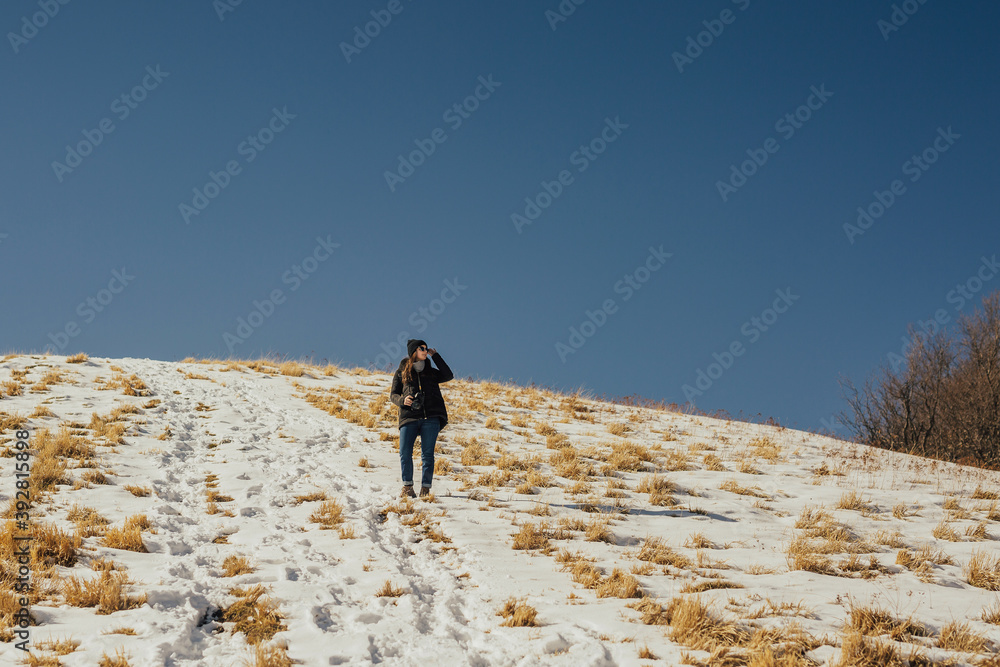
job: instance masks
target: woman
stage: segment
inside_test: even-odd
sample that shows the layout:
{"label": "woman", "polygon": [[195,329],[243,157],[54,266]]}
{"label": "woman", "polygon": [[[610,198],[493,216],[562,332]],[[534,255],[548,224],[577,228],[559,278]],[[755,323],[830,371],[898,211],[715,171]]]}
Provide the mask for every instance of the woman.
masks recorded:
{"label": "woman", "polygon": [[[428,495],[432,484],[434,468],[434,449],[438,434],[448,423],[447,411],[438,385],[454,378],[454,374],[434,348],[428,349],[424,340],[410,339],[407,343],[408,357],[403,359],[393,377],[390,400],[399,407],[399,448],[403,486],[400,496],[414,498],[412,449],[418,434],[421,439],[422,471],[420,497]],[[428,356],[432,357],[438,368],[433,368],[428,360]]]}

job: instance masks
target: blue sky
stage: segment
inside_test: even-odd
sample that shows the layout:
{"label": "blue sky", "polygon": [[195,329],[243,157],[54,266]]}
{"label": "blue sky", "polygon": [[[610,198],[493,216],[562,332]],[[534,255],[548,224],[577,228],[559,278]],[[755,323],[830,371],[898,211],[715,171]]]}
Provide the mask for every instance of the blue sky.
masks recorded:
{"label": "blue sky", "polygon": [[1000,284],[990,263],[999,249],[1000,135],[996,124],[999,7],[992,3],[890,2],[540,2],[245,2],[95,3],[15,0],[0,10],[6,41],[0,64],[5,99],[0,170],[0,262],[5,268],[0,339],[3,349],[177,360],[187,357],[281,355],[354,365],[398,363],[394,341],[419,336],[438,349],[457,374],[614,395],[633,395],[776,419],[788,426],[818,430],[844,407],[838,376],[860,380],[901,347],[908,323],[939,317],[949,325]]}

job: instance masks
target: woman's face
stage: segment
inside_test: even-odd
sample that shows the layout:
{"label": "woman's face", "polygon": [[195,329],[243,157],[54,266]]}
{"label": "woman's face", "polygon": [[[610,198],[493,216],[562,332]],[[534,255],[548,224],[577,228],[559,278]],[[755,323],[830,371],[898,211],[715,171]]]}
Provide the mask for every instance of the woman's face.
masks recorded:
{"label": "woman's face", "polygon": [[426,346],[419,346],[416,353],[417,355],[417,361],[425,360],[427,357],[427,351]]}

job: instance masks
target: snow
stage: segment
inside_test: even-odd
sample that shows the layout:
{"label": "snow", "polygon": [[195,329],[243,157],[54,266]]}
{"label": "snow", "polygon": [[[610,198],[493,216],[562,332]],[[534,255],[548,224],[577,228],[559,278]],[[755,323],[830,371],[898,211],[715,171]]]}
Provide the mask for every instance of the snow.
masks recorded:
{"label": "snow", "polygon": [[[103,556],[121,564],[149,600],[141,607],[105,615],[63,603],[59,595],[33,607],[32,646],[49,638],[77,640],[76,650],[59,658],[64,665],[91,665],[123,648],[132,665],[236,665],[252,656],[246,637],[212,615],[235,601],[230,588],[264,584],[288,626],[273,639],[287,646],[288,656],[304,665],[610,665],[681,664],[682,652],[705,661],[709,654],[672,642],[668,626],[642,624],[626,598],[603,597],[575,582],[553,557],[562,548],[592,556],[604,572],[644,565],[634,557],[647,536],[661,536],[669,547],[695,561],[700,551],[709,564],[636,575],[644,592],[664,605],[711,570],[742,587],[697,592],[720,615],[736,621],[770,601],[802,604],[809,616],[765,616],[752,621],[762,627],[781,627],[793,620],[826,644],[808,653],[820,665],[836,659],[851,603],[876,603],[902,619],[912,615],[935,633],[956,619],[1000,646],[1000,629],[980,617],[999,594],[969,585],[962,570],[976,549],[997,555],[998,522],[986,520],[989,539],[975,541],[963,532],[986,517],[985,503],[969,497],[978,486],[1000,492],[1000,474],[856,445],[819,435],[771,426],[581,400],[595,411],[596,422],[568,418],[554,395],[530,407],[513,406],[509,393],[486,396],[481,383],[457,380],[441,386],[452,417],[439,442],[453,472],[434,476],[435,502],[415,501],[451,541],[438,543],[385,508],[399,501],[399,456],[377,432],[397,434],[394,405],[374,430],[331,415],[306,401],[302,388],[361,392],[360,406],[388,390],[391,376],[307,367],[302,377],[226,368],[226,364],[95,358],[77,364],[55,355],[17,355],[0,362],[0,387],[13,370],[27,370],[23,394],[0,399],[0,412],[28,415],[42,403],[56,415],[29,419],[30,432],[105,415],[121,404],[161,403],[129,416],[123,444],[111,448],[93,437],[110,484],[64,485],[32,509],[32,520],[74,529],[66,514],[74,504],[95,508],[116,527],[131,515],[146,513],[154,528],[142,533],[148,554],[105,547],[98,536],[84,538],[78,565],[59,568],[62,576],[96,577],[88,563]],[[552,541],[552,554],[510,548],[521,524],[603,516],[581,511],[564,477],[533,495],[515,493],[513,486],[479,487],[483,500],[469,499],[473,489],[462,490],[459,437],[474,437],[524,458],[552,454],[534,428],[512,427],[515,414],[552,426],[579,449],[625,440],[654,448],[652,453],[689,452],[688,470],[666,470],[661,457],[641,471],[618,472],[629,513],[606,513],[614,543],[585,541],[581,533]],[[789,570],[786,551],[803,508],[820,506],[860,536],[895,530],[910,550],[928,544],[951,555],[955,565],[935,565],[929,582],[895,563],[897,548],[875,544],[872,554],[886,570],[869,579]],[[295,497],[318,491],[340,502],[357,537],[348,540],[308,519],[320,502],[296,502]],[[655,466],[677,486],[677,506],[653,506],[635,487]],[[497,611],[513,596],[538,609],[538,627],[502,627]],[[961,541],[936,540],[931,531],[949,514],[942,505],[955,495],[969,515],[952,523]],[[97,388],[115,372],[143,379],[152,395],[139,397]],[[748,442],[765,435],[781,447],[780,459],[746,458]],[[216,474],[217,491],[234,499],[217,505],[234,515],[207,514],[206,476]],[[225,578],[221,562],[231,554],[249,556],[254,572]],[[13,497],[14,458],[0,458],[0,502]],[[873,511],[837,509],[838,500],[853,489]],[[976,656],[945,651],[924,639],[926,653],[971,664]],[[52,369],[68,378],[37,393],[29,387]],[[718,488],[729,479],[768,496],[767,500]],[[603,476],[590,481],[594,502],[610,505]],[[16,664],[24,653],[0,643],[0,664]],[[399,597],[375,597],[386,579],[406,591]],[[623,439],[606,432],[611,423],[630,423],[634,430]],[[713,542],[715,549],[685,546],[696,532]],[[487,413],[458,407],[478,393]],[[712,470],[702,460],[706,453],[717,454],[725,470]],[[127,484],[150,487],[150,495],[138,498],[124,489]],[[891,510],[901,502],[917,513],[898,519]],[[528,514],[539,503],[550,505],[551,517]],[[503,431],[484,427],[488,415],[499,417]],[[132,627],[136,635],[104,634],[119,626]],[[844,475],[814,475],[822,463]],[[742,458],[763,474],[739,472]],[[469,478],[494,468],[476,465]],[[645,646],[657,659],[638,658]],[[848,555],[831,554],[834,564]]]}

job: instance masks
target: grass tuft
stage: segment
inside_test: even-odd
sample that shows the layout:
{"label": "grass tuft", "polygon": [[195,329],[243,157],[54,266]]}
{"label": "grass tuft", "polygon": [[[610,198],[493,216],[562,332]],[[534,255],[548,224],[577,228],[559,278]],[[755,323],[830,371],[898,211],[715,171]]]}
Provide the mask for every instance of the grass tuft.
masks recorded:
{"label": "grass tuft", "polygon": [[496,614],[506,619],[500,624],[505,627],[537,627],[537,610],[524,602],[513,597],[508,599]]}
{"label": "grass tuft", "polygon": [[963,570],[967,582],[976,587],[994,591],[1000,590],[1000,554],[992,557],[984,550],[976,550]]}
{"label": "grass tuft", "polygon": [[326,500],[320,506],[309,518],[309,521],[319,523],[321,529],[332,529],[337,527],[344,522],[342,505],[336,500]]}
{"label": "grass tuft", "polygon": [[387,579],[380,588],[376,592],[376,597],[399,597],[406,593],[402,588],[395,587],[390,580]]}
{"label": "grass tuft", "polygon": [[248,589],[233,588],[230,593],[240,599],[221,611],[223,621],[235,623],[233,630],[244,634],[249,645],[271,640],[276,633],[288,629],[282,621],[283,616],[278,609],[278,605],[267,595],[264,587],[259,583]]}

